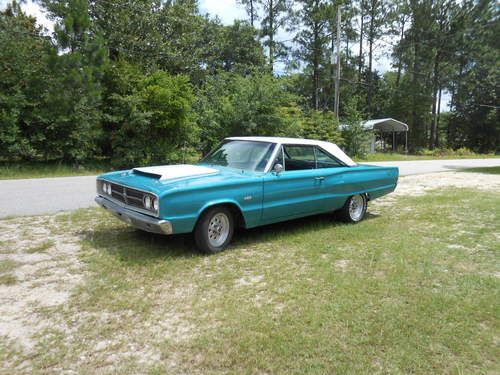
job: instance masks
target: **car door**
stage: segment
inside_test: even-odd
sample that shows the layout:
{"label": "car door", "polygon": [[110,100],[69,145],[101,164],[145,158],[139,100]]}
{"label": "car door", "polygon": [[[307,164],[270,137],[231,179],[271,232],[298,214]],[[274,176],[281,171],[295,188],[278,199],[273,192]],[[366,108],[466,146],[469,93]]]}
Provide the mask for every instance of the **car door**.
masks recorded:
{"label": "car door", "polygon": [[348,176],[345,172],[351,168],[346,166],[330,154],[316,145],[315,147],[316,168],[321,182],[318,193],[318,199],[322,202],[321,204],[324,209],[328,211],[335,210],[341,208],[344,204],[348,195],[346,191],[349,187],[349,186],[346,182]]}
{"label": "car door", "polygon": [[321,188],[324,178],[322,175],[324,171],[316,169],[316,160],[314,146],[310,145],[282,145],[277,157],[273,165],[277,163],[282,164],[285,169],[280,173],[269,172],[264,177],[264,187],[262,216],[264,221],[271,221],[275,219],[299,216],[324,211],[321,200]]}

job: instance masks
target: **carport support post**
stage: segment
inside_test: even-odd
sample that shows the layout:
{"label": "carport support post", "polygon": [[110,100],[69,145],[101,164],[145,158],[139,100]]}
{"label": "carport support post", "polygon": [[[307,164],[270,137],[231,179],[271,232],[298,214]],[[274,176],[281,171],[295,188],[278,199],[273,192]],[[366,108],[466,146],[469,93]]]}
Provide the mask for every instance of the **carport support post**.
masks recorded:
{"label": "carport support post", "polygon": [[409,130],[405,131],[405,153],[408,154],[408,131]]}
{"label": "carport support post", "polygon": [[392,151],[394,152],[396,150],[395,143],[395,131],[393,131],[392,134],[393,138],[392,136],[393,139],[392,140]]}

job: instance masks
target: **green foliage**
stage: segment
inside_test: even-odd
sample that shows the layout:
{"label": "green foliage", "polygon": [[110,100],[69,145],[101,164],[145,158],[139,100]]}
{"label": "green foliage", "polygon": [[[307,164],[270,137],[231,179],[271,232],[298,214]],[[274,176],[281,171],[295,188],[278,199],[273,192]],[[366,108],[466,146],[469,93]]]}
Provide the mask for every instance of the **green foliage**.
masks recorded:
{"label": "green foliage", "polygon": [[48,39],[41,36],[40,29],[36,26],[34,18],[26,16],[21,10],[18,4],[14,2],[8,6],[0,15],[0,153],[1,157],[30,159],[37,155],[37,151],[33,143],[40,135],[38,128],[38,119],[35,113],[40,106],[43,99],[45,83],[48,73],[47,60],[52,47]]}
{"label": "green foliage", "polygon": [[468,148],[463,147],[455,150],[448,148],[439,148],[431,150],[426,148],[419,149],[416,153],[416,155],[432,156],[439,157],[451,157],[455,156],[460,158],[463,157],[468,157],[479,156]]}
{"label": "green foliage", "polygon": [[182,161],[187,147],[195,143],[197,134],[190,110],[194,98],[192,87],[187,77],[182,75],[174,76],[162,71],[144,75],[136,66],[124,62],[120,62],[110,67],[106,73],[105,82],[109,85],[105,100],[106,104],[105,117],[105,141],[110,140],[109,144],[103,143],[104,150],[110,153],[114,165],[118,167],[131,166],[138,164],[165,163]]}
{"label": "green foliage", "polygon": [[362,125],[361,114],[356,110],[358,98],[354,96],[347,104],[345,110],[346,114],[345,119],[345,123],[342,134],[344,141],[344,146],[347,153],[348,154],[354,157],[361,158],[365,158],[370,149],[370,142],[373,136],[373,132],[366,130]]}
{"label": "green foliage", "polygon": [[339,144],[343,143],[339,128],[339,124],[333,112],[326,112],[310,110],[304,120],[302,127],[301,135],[305,138],[322,140]]}
{"label": "green foliage", "polygon": [[[370,118],[392,117],[409,124],[409,150],[430,149],[432,154],[465,148],[474,152],[497,152],[500,141],[500,124],[497,83],[500,70],[498,42],[498,11],[493,1],[455,2],[444,0],[425,2],[399,0],[395,2],[382,1],[264,0],[240,1],[250,14],[250,22],[236,21],[231,25],[223,25],[220,20],[201,14],[197,1],[134,1],[40,0],[40,4],[55,23],[52,37],[44,36],[33,18],[24,14],[17,2],[11,2],[0,15],[0,157],[10,161],[54,160],[80,165],[96,157],[112,158],[115,166],[178,161],[193,158],[209,149],[223,137],[233,135],[263,135],[320,138],[344,144],[348,152],[359,157],[367,152],[368,136],[359,124]],[[338,5],[342,8],[340,111],[341,122],[348,125],[341,140],[336,121],[328,110],[332,109],[334,65],[329,60],[335,40],[335,18]],[[374,69],[379,53],[372,43],[388,33],[399,38],[390,55],[395,69],[382,75]],[[436,103],[440,94],[451,94],[451,113],[440,115]],[[294,46],[287,46],[276,36],[284,29],[293,34]],[[269,72],[278,63],[287,74],[278,78]],[[369,46],[354,54],[353,42]],[[362,33],[357,22],[362,14],[364,22]]]}
{"label": "green foliage", "polygon": [[263,73],[256,73],[250,76],[222,73],[209,79],[199,92],[195,106],[195,111],[198,115],[198,121],[201,137],[201,151],[206,152],[223,138],[229,136],[261,135],[262,136],[295,136],[300,134],[301,112],[296,103],[296,97],[286,91],[286,80]]}

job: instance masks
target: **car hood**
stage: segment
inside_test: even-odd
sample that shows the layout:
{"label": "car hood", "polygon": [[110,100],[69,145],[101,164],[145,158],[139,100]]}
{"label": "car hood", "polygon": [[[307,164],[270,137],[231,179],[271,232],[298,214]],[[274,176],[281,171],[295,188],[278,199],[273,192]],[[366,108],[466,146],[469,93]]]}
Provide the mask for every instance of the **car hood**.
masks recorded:
{"label": "car hood", "polygon": [[136,173],[157,178],[161,181],[169,180],[188,177],[211,174],[218,173],[219,170],[203,166],[195,165],[179,164],[181,165],[170,165],[160,166],[144,167],[134,168],[132,171]]}
{"label": "car hood", "polygon": [[103,179],[130,187],[152,192],[159,195],[162,195],[174,190],[185,189],[194,189],[209,186],[214,187],[218,185],[222,185],[234,183],[241,183],[243,179],[255,178],[263,174],[254,172],[219,166],[184,165],[172,165],[149,167],[139,167],[128,170],[105,173],[97,178]]}

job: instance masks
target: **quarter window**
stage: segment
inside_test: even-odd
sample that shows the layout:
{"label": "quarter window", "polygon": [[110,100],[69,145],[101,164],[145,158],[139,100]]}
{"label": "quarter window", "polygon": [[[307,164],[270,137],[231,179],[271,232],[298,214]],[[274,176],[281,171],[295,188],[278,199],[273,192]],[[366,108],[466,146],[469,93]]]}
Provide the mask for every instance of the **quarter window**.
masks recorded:
{"label": "quarter window", "polygon": [[316,168],[320,169],[323,168],[329,168],[342,167],[343,165],[338,161],[320,149],[320,148],[316,147],[315,149],[316,153]]}

